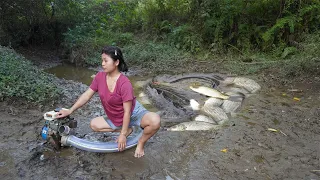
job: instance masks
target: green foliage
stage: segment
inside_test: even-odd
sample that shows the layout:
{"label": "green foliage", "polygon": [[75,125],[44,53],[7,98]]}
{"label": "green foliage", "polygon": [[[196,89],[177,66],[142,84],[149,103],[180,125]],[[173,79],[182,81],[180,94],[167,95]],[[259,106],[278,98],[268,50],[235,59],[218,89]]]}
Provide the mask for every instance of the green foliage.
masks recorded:
{"label": "green foliage", "polygon": [[[130,30],[134,31],[139,24],[139,20],[136,19],[135,11],[133,6],[135,2],[131,1],[114,1],[110,0],[108,1],[101,1],[91,2],[91,5],[83,11],[84,17],[81,22],[72,28],[69,28],[67,32],[64,33],[64,41],[63,45],[67,50],[71,62],[78,64],[96,65],[101,63],[101,58],[99,53],[104,45],[114,45],[121,46],[132,43],[134,36],[133,32],[126,32],[126,30]],[[92,13],[93,9],[95,13]]]}
{"label": "green foliage", "polygon": [[292,77],[304,75],[315,75],[319,76],[320,74],[320,31],[318,31],[313,34],[304,35],[301,37],[305,40],[301,43],[301,50],[293,55],[286,61],[281,61],[279,66],[284,68],[283,69],[283,75],[287,77]]}
{"label": "green foliage", "polygon": [[294,47],[286,47],[283,51],[282,56],[281,54],[281,58],[285,58],[292,54],[296,54],[294,53],[298,52],[298,49]]}
{"label": "green foliage", "polygon": [[166,33],[170,32],[170,27],[176,25],[180,25],[185,22],[188,17],[188,13],[190,12],[190,0],[174,0],[176,1],[168,0],[140,0],[136,8],[137,15],[140,17],[143,23],[142,25],[144,30],[148,32],[160,34],[162,33]]}
{"label": "green foliage", "polygon": [[58,97],[59,93],[57,87],[50,81],[50,77],[44,72],[39,70],[23,57],[14,52],[13,50],[0,46],[0,93],[1,99],[8,97],[24,98],[31,102],[38,103],[43,103]]}
{"label": "green foliage", "polygon": [[320,33],[319,31],[312,34],[303,35],[301,38],[305,40],[300,44],[300,50],[295,47],[287,47],[282,51],[277,53],[281,53],[281,57],[274,55],[275,52],[273,51],[269,53],[263,53],[253,52],[246,55],[254,62],[244,62],[243,59],[232,55],[234,54],[228,54],[230,60],[224,64],[224,67],[230,71],[239,74],[254,74],[262,72],[264,70],[271,70],[274,74],[275,76],[282,77],[285,79],[299,76],[320,75]]}
{"label": "green foliage", "polygon": [[286,33],[293,34],[295,30],[295,26],[296,26],[300,25],[298,23],[299,19],[295,16],[294,15],[292,16],[288,16],[277,20],[276,24],[266,31],[262,36],[263,39],[269,46],[275,43],[273,41],[283,39],[282,36],[286,35],[284,34]]}
{"label": "green foliage", "polygon": [[17,0],[13,1],[9,0],[3,0],[0,4],[0,14],[1,18],[0,25],[2,33],[0,41],[0,44],[14,47],[22,45],[37,44],[43,44],[58,45],[62,39],[62,32],[65,31],[67,26],[72,27],[78,20],[79,16],[82,14],[82,10],[85,6],[85,1],[63,0],[65,1],[58,0],[54,1],[44,0],[29,0],[31,1]]}
{"label": "green foliage", "polygon": [[101,63],[101,59],[100,52],[103,46],[108,45],[112,45],[123,46],[129,44],[133,42],[134,35],[131,33],[120,33],[109,31],[92,30],[88,32],[86,28],[82,26],[78,26],[64,34],[65,36],[65,41],[64,45],[70,52],[69,57],[71,61],[77,64],[82,64],[84,63],[90,65],[96,65]]}
{"label": "green foliage", "polygon": [[181,25],[183,26],[176,27],[169,35],[169,42],[170,42],[176,46],[179,49],[187,50],[188,51],[194,53],[199,51],[201,47],[202,41],[202,40],[200,35],[196,33],[196,31],[191,28],[194,28],[188,25]]}
{"label": "green foliage", "polygon": [[[100,49],[106,45],[117,45],[127,50],[127,56],[134,62],[141,62],[144,66],[149,65],[153,67],[160,65],[166,66],[163,61],[167,60],[169,64],[183,64],[188,60],[182,54],[191,53],[196,56],[205,56],[209,58],[209,54],[225,53],[231,51],[236,51],[241,55],[240,63],[253,52],[266,53],[278,63],[295,57],[302,52],[298,44],[304,41],[303,36],[319,31],[320,17],[320,0],[303,1],[299,0],[267,0],[259,1],[247,0],[243,1],[235,0],[114,0],[93,0],[89,1],[81,0],[63,0],[50,1],[46,0],[14,1],[5,0],[0,3],[2,21],[0,21],[0,43],[8,45],[20,45],[34,42],[43,43],[56,43],[63,39],[63,47],[71,62],[78,64],[100,65]],[[255,72],[268,67],[272,64],[268,61],[267,65],[257,65],[249,72]],[[173,63],[172,59],[182,62]],[[182,57],[174,57],[179,54]],[[168,69],[165,67],[157,69]]]}
{"label": "green foliage", "polygon": [[175,70],[179,71],[180,69],[184,69],[188,63],[190,63],[191,58],[188,58],[188,54],[184,53],[173,47],[169,45],[163,43],[145,42],[141,41],[133,44],[127,45],[123,48],[124,55],[127,62],[131,65],[137,65],[143,68],[148,69],[149,72],[158,73],[171,71],[170,72],[175,74]]}
{"label": "green foliage", "polygon": [[[64,45],[70,52],[72,62],[83,62],[90,65],[100,65],[100,49],[105,45],[117,45],[123,48],[126,56],[130,63],[154,70],[158,72],[178,67],[189,61],[184,52],[189,52],[197,56],[206,56],[211,53],[236,51],[240,57],[233,58],[232,63],[227,64],[228,69],[242,73],[255,73],[268,68],[295,57],[300,53],[300,49],[293,45],[303,40],[301,35],[318,31],[320,22],[319,11],[320,5],[319,0],[305,1],[290,0],[280,1],[276,0],[258,1],[212,0],[185,0],[169,1],[151,0],[117,1],[110,0],[106,1],[93,1],[90,6],[83,10],[83,20],[65,33]],[[261,50],[268,55],[263,58],[251,58],[251,54]],[[94,14],[90,13],[94,10]]]}
{"label": "green foliage", "polygon": [[[205,37],[209,37],[207,42],[210,43],[214,42],[222,45],[231,44],[241,49],[257,47],[267,50],[271,48],[273,44],[277,45],[283,43],[289,44],[289,36],[292,36],[292,39],[296,39],[300,33],[310,29],[307,27],[315,27],[315,24],[319,24],[320,22],[318,17],[320,5],[319,1],[299,1],[293,0],[279,1],[275,0],[261,1],[244,1],[224,0],[220,1],[217,0],[213,1],[204,1],[200,4],[198,4],[198,8],[202,10],[194,18],[200,27],[203,23],[202,33]],[[302,21],[304,21],[304,25],[302,27]]]}
{"label": "green foliage", "polygon": [[240,49],[261,49],[267,51],[272,50],[276,47],[281,47],[289,45],[291,40],[299,40],[301,33],[311,33],[319,29],[320,19],[320,0],[305,1],[297,0],[266,0],[262,1],[216,0],[127,0],[120,1],[116,0],[99,0],[87,1],[63,0],[50,1],[46,0],[14,1],[5,0],[0,3],[2,21],[0,23],[0,43],[7,45],[17,45],[33,43],[51,43],[60,44],[63,34],[67,36],[64,45],[68,48],[92,42],[94,46],[99,46],[99,39],[107,39],[106,36],[116,37],[113,33],[117,34],[130,33],[138,35],[143,33],[153,39],[164,40],[173,44],[182,49],[196,53],[200,49],[225,48],[231,45]]}

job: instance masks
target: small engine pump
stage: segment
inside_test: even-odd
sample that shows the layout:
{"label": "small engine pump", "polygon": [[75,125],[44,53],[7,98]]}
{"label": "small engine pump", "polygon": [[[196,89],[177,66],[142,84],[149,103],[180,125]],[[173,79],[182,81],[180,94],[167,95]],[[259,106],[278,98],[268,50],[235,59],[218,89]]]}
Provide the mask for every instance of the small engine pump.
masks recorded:
{"label": "small engine pump", "polygon": [[42,138],[47,141],[51,143],[56,149],[60,149],[61,145],[61,136],[66,136],[70,133],[70,128],[76,128],[77,126],[77,121],[75,120],[69,116],[62,118],[57,118],[58,112],[63,108],[56,108],[55,110],[47,112],[44,114],[45,124],[42,129],[41,134]]}

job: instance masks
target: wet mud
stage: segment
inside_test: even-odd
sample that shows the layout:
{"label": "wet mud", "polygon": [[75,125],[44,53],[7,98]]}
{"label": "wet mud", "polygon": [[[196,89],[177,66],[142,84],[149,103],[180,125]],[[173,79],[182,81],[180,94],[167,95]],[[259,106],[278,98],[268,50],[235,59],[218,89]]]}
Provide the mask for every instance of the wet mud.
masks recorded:
{"label": "wet mud", "polygon": [[[165,130],[168,124],[163,124],[158,133],[147,142],[145,149],[145,156],[141,158],[134,158],[134,148],[120,153],[95,153],[87,152],[70,147],[64,147],[58,152],[40,138],[40,132],[44,122],[42,114],[58,106],[69,107],[75,102],[79,95],[89,87],[85,84],[69,80],[56,78],[52,80],[63,89],[64,96],[52,106],[35,107],[19,101],[0,102],[0,179],[118,179],[234,179],[320,179],[320,90],[320,78],[314,78],[295,83],[288,86],[283,86],[266,82],[261,79],[255,79],[263,88],[252,97],[246,99],[239,111],[230,118],[228,122],[220,130],[200,131],[184,131],[170,132]],[[95,134],[95,137],[105,136],[103,134],[93,133],[89,127],[90,119],[104,114],[98,97],[94,96],[90,102],[73,114],[79,126],[74,133],[81,138]],[[139,80],[146,79],[141,76]]]}

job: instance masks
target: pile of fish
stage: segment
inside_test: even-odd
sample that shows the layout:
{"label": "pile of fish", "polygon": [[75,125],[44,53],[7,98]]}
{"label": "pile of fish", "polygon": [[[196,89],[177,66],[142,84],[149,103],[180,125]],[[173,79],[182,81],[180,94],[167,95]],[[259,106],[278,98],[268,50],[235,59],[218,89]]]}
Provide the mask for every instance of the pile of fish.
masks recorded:
{"label": "pile of fish", "polygon": [[258,92],[261,88],[254,80],[244,77],[223,77],[222,75],[212,74],[206,74],[194,73],[196,74],[178,75],[171,76],[167,75],[158,76],[149,81],[146,87],[146,92],[155,106],[162,111],[160,113],[162,120],[167,121],[180,122],[166,130],[173,131],[204,130],[217,129],[226,122],[232,114],[237,112],[241,107],[245,99],[251,95]]}

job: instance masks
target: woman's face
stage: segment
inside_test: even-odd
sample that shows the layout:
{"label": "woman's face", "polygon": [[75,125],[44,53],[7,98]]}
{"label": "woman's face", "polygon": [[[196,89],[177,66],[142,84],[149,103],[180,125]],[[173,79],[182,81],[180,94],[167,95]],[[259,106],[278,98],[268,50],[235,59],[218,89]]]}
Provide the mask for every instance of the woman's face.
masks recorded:
{"label": "woman's face", "polygon": [[117,70],[117,67],[119,63],[119,60],[113,61],[113,59],[108,55],[104,53],[102,55],[102,68],[103,68],[105,72],[109,73],[110,72],[114,72],[112,71]]}

